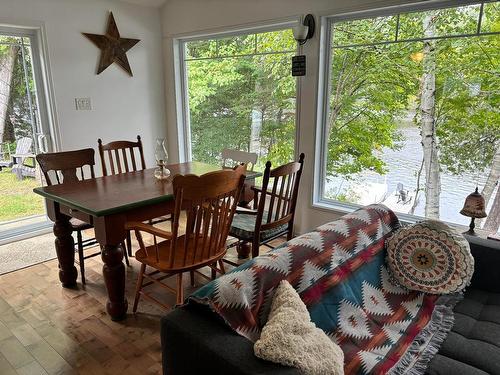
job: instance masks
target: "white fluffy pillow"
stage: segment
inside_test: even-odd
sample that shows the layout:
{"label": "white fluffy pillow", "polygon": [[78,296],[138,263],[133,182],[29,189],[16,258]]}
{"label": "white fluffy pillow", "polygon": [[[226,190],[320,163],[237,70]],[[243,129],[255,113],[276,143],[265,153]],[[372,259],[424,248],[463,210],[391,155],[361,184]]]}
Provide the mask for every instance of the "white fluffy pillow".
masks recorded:
{"label": "white fluffy pillow", "polygon": [[263,328],[260,339],[254,344],[254,352],[257,357],[277,363],[298,368],[302,373],[310,375],[339,375],[344,374],[343,367],[344,356],[342,350],[320,329],[311,322],[309,312],[296,291],[287,281],[283,279],[275,292],[267,323]]}

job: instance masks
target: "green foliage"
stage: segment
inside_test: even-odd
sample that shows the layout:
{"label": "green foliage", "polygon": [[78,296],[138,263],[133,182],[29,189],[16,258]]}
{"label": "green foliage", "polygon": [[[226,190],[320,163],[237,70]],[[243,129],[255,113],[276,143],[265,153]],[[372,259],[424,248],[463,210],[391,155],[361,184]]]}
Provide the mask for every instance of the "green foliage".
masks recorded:
{"label": "green foliage", "polygon": [[[12,142],[19,138],[27,136],[31,137],[33,134],[32,114],[35,118],[37,112],[36,107],[37,103],[35,95],[35,82],[34,84],[29,40],[25,38],[24,42],[24,46],[21,46],[21,38],[15,37],[0,37],[0,60],[4,58],[13,50],[16,54],[13,68],[10,95],[7,110],[7,117],[2,141],[7,142]],[[28,92],[31,97],[33,113],[31,112],[28,97]]]}
{"label": "green foliage", "polygon": [[[422,42],[372,44],[395,40],[396,16],[342,22],[335,25],[332,32],[332,46],[360,44],[365,45],[332,49],[330,108],[328,122],[328,142],[327,175],[340,175],[347,179],[354,178],[358,173],[368,170],[383,174],[387,172],[381,157],[382,148],[396,149],[400,140],[397,129],[404,123],[403,118],[414,113],[418,125],[418,101],[422,71]],[[491,166],[493,155],[500,142],[499,86],[500,82],[500,35],[445,39],[436,40],[436,121],[441,165],[451,173],[460,174],[484,170]],[[462,6],[433,12],[437,35],[444,36],[476,32],[480,5]],[[399,40],[423,37],[422,22],[427,12],[400,14]],[[500,30],[500,13],[499,2],[485,4],[481,30],[487,32]]]}
{"label": "green foliage", "polygon": [[186,44],[186,54],[188,78],[188,91],[193,159],[210,163],[218,163],[222,149],[227,148],[249,151],[252,120],[252,114],[255,110],[262,115],[262,129],[260,133],[260,150],[259,164],[260,168],[269,159],[274,164],[286,163],[293,158],[295,137],[295,105],[296,97],[295,80],[291,75],[291,53],[285,52],[294,48],[295,44],[290,30],[248,35],[221,39],[190,42]]}
{"label": "green foliage", "polygon": [[332,32],[332,42],[333,46],[358,45],[358,44],[375,43],[391,40],[396,28],[397,19],[396,16],[391,16],[387,17],[380,17],[340,22],[333,25]]}
{"label": "green foliage", "polygon": [[418,89],[418,79],[413,72],[418,69],[409,57],[414,47],[408,44],[388,44],[376,46],[333,49],[332,58],[330,112],[328,120],[329,132],[327,167],[327,173],[331,175],[342,175],[348,178],[352,175],[367,169],[383,174],[386,170],[379,153],[383,147],[397,148],[397,143],[400,138],[397,130],[401,117],[407,112],[411,97]]}
{"label": "green foliage", "polygon": [[446,167],[448,171],[458,174],[485,170],[491,166],[493,156],[500,143],[500,75],[500,36],[487,36],[479,38],[459,40],[446,40],[439,44],[437,75],[437,132],[440,143],[441,153],[441,164]]}
{"label": "green foliage", "polygon": [[442,9],[425,12],[417,12],[402,14],[400,17],[400,28],[399,39],[404,40],[425,37],[423,25],[423,20],[428,13],[432,11],[433,17],[433,23],[436,29],[436,36],[449,36],[461,34],[474,34],[477,30],[477,26],[480,10],[480,4],[476,4],[459,7]]}

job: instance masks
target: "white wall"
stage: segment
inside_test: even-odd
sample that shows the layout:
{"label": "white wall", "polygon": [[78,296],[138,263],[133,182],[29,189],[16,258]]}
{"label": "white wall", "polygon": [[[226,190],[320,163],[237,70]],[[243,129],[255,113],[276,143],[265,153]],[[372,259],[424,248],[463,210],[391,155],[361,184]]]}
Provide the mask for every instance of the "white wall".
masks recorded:
{"label": "white wall", "polygon": [[[386,0],[382,1],[364,0],[233,0],[168,0],[162,11],[162,21],[165,51],[165,69],[167,116],[167,124],[170,150],[172,155],[178,150],[177,142],[176,111],[175,105],[173,39],[176,37],[213,31],[219,31],[225,28],[234,28],[259,23],[272,23],[280,19],[312,13],[315,17],[319,31],[319,16],[329,15],[401,4],[409,1]],[[300,91],[299,103],[300,107],[299,130],[299,151],[307,154],[296,217],[296,231],[300,233],[310,230],[327,221],[337,218],[341,213],[311,207],[312,206],[313,168],[314,164],[317,85],[318,81],[317,77],[319,60],[319,32],[315,32],[315,37],[305,45],[303,52],[307,57],[307,75],[299,79]]]}
{"label": "white wall", "polygon": [[[154,156],[154,143],[156,136],[166,136],[165,125],[164,82],[160,11],[159,9],[106,0],[0,0],[0,24],[15,24],[19,26],[29,26],[42,22],[45,27],[55,100],[57,123],[59,134],[61,151],[87,147],[97,147],[97,138],[102,137],[104,142],[120,139],[134,140],[138,133],[142,136],[145,146],[146,161],[148,166],[153,166]],[[84,37],[81,32],[104,34],[110,9],[113,13],[122,37],[141,39],[141,41],[127,53],[134,77],[130,77],[121,68],[114,64],[99,75],[95,74],[96,68],[101,51]],[[92,101],[92,111],[75,111],[75,97],[90,97]]]}

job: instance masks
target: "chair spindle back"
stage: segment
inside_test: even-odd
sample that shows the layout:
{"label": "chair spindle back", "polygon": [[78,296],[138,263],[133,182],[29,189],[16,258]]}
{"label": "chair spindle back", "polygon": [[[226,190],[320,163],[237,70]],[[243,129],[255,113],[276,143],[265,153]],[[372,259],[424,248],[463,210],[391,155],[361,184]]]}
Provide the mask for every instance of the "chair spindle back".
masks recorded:
{"label": "chair spindle back", "polygon": [[[141,138],[138,134],[137,138],[137,142],[125,141],[114,141],[106,144],[102,144],[102,140],[98,138],[98,147],[103,173],[104,176],[124,173],[146,169],[146,168]],[[139,167],[136,161],[135,151],[138,150],[140,165]],[[106,160],[106,153],[107,155],[107,163]]]}
{"label": "chair spindle back", "polygon": [[298,194],[299,185],[303,167],[304,159],[304,154],[300,153],[299,161],[283,165],[271,170],[271,161],[267,162],[263,177],[262,190],[259,199],[254,201],[254,208],[258,210],[256,221],[257,226],[262,225],[260,229],[264,230],[285,224],[289,222],[293,222]]}
{"label": "chair spindle back", "polygon": [[[201,176],[192,175],[176,176],[173,181],[175,201],[175,208],[173,216],[172,233],[173,237],[170,250],[172,252],[179,248],[184,249],[183,267],[215,258],[226,252],[226,242],[233,217],[245,179],[245,166],[241,165],[232,170],[227,170],[211,172]],[[186,212],[186,227],[184,235],[179,235],[179,218],[182,210]],[[173,252],[170,257],[173,263]],[[181,245],[179,241],[185,242]]]}

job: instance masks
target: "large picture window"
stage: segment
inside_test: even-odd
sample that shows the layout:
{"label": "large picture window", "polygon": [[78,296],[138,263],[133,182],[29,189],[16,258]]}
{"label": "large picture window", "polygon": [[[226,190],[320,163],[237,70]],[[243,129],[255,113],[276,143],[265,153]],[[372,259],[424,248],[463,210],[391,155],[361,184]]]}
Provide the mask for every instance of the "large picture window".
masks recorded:
{"label": "large picture window", "polygon": [[489,216],[481,225],[498,231],[500,211],[500,193],[498,187],[500,162],[500,2],[486,2],[471,5],[434,10],[418,11],[359,19],[330,20],[328,31],[329,54],[325,58],[325,69],[329,71],[322,129],[322,152],[319,195],[320,201],[344,206],[383,203],[400,213],[438,219],[467,225],[469,219],[459,214],[466,196],[478,186],[486,199]]}
{"label": "large picture window", "polygon": [[259,155],[259,164],[264,164],[269,159],[275,164],[286,163],[294,157],[295,135],[296,81],[291,75],[291,57],[295,54],[296,44],[290,29],[191,41],[183,42],[183,63],[185,80],[186,114],[186,128],[190,141],[189,146],[193,160],[211,163],[220,163],[221,151],[225,148],[254,152]]}

